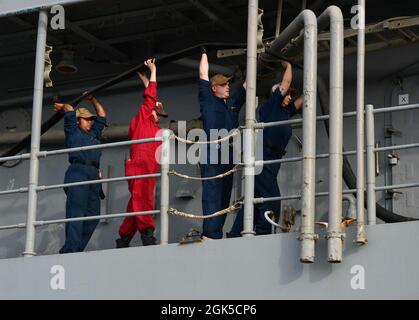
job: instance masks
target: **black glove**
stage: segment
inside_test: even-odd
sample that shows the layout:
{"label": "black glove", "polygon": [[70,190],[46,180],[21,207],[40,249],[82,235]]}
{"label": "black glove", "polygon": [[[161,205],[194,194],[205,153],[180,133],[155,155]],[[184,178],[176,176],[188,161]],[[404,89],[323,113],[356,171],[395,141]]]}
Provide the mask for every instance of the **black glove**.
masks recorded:
{"label": "black glove", "polygon": [[207,51],[205,46],[201,46],[200,48],[201,52],[201,54],[204,54],[205,53],[206,55]]}

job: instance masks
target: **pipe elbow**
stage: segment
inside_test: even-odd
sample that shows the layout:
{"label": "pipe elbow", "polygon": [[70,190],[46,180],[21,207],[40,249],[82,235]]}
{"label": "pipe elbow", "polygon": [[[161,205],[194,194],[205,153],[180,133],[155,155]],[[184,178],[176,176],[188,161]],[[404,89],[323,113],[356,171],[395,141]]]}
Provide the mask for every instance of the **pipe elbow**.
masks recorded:
{"label": "pipe elbow", "polygon": [[317,18],[313,11],[308,9],[306,9],[301,12],[301,16],[303,20],[305,25],[313,25],[317,27]]}
{"label": "pipe elbow", "polygon": [[330,5],[325,11],[326,13],[327,11],[330,17],[331,21],[331,22],[342,23],[343,25],[343,16],[342,12],[340,8],[334,5]]}
{"label": "pipe elbow", "polygon": [[356,205],[356,201],[354,197],[350,195],[343,195],[342,197],[342,201],[347,201],[349,202],[351,206],[355,206]]}
{"label": "pipe elbow", "polygon": [[318,18],[318,22],[319,28],[320,30],[325,28],[328,24],[332,25],[340,24],[343,30],[343,16],[342,12],[340,8],[334,5],[327,7]]}

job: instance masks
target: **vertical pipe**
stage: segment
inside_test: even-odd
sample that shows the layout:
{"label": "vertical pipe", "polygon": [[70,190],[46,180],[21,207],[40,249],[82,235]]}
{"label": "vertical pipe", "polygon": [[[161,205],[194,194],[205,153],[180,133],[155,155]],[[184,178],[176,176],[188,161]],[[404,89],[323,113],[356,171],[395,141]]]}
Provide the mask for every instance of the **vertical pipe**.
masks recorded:
{"label": "vertical pipe", "polygon": [[315,173],[316,129],[316,107],[317,85],[317,22],[315,14],[310,10],[304,10],[288,26],[277,39],[272,42],[270,49],[273,53],[279,54],[284,46],[293,38],[297,36],[304,27],[304,54],[303,103],[303,135],[302,188],[301,204],[302,208],[302,223],[299,238],[301,245],[300,261],[309,263],[314,262],[315,250],[315,241],[319,238],[315,231]]}
{"label": "vertical pipe", "polygon": [[366,131],[367,137],[366,147],[367,155],[366,153],[367,161],[367,202],[368,224],[376,225],[376,201],[375,188],[376,184],[375,167],[375,159],[374,144],[375,136],[374,121],[373,106],[369,104],[366,107]]}
{"label": "vertical pipe", "polygon": [[278,0],[278,5],[277,12],[276,23],[275,38],[277,38],[279,36],[280,32],[281,22],[282,18],[283,4],[283,0]]}
{"label": "vertical pipe", "polygon": [[302,197],[302,221],[301,232],[299,238],[302,241],[301,246],[300,261],[308,263],[314,262],[315,250],[315,242],[318,237],[315,233],[315,167],[316,145],[316,106],[317,84],[317,22],[314,13],[308,10],[304,10],[302,14],[304,18],[304,68],[303,91],[304,96],[303,107],[303,158]]}
{"label": "vertical pipe", "polygon": [[161,198],[160,207],[161,221],[160,240],[160,244],[168,244],[169,228],[169,220],[168,216],[169,204],[169,177],[170,155],[170,130],[166,129],[162,129],[162,138],[161,157],[160,161],[161,165]]}
{"label": "vertical pipe", "polygon": [[367,242],[367,238],[365,230],[365,220],[364,197],[365,174],[364,143],[364,84],[365,48],[365,0],[358,0],[358,36],[357,77],[357,115],[356,119],[357,123],[357,187],[356,185],[357,193],[357,235],[356,242],[359,244],[364,244]]}
{"label": "vertical pipe", "polygon": [[246,128],[243,135],[244,141],[244,164],[245,186],[244,209],[244,229],[242,232],[243,236],[250,236],[254,235],[253,226],[253,222],[254,212],[253,208],[254,188],[255,157],[254,152],[254,130],[253,126],[256,121],[255,115],[256,105],[256,84],[257,62],[257,36],[258,14],[258,0],[249,0],[248,5],[248,21],[247,50],[247,66],[246,89]]}
{"label": "vertical pipe", "polygon": [[36,254],[34,250],[35,246],[35,228],[34,221],[36,220],[37,200],[37,193],[36,189],[38,184],[39,168],[39,161],[37,154],[40,148],[40,138],[42,111],[44,76],[44,64],[48,22],[48,14],[46,10],[40,10],[39,15],[37,41],[35,70],[33,102],[32,127],[31,134],[32,134],[30,156],[30,167],[28,191],[28,206],[26,228],[26,241],[25,250],[22,254],[26,257],[30,257]]}
{"label": "vertical pipe", "polygon": [[[340,9],[332,5],[324,13],[330,16],[330,31],[331,35],[330,48],[330,110],[329,169],[329,220],[327,236],[328,242],[328,262],[342,262],[343,235],[340,226],[342,218],[342,175],[343,157],[342,153],[343,147],[343,78],[344,40],[344,32],[343,17]],[[323,17],[323,14],[319,19]]]}

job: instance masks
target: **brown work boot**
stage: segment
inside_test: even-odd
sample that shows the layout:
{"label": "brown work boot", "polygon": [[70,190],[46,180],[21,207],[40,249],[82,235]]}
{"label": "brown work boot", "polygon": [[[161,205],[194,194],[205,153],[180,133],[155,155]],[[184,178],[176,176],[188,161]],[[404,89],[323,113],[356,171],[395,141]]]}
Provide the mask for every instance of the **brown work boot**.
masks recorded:
{"label": "brown work boot", "polygon": [[143,245],[144,246],[152,245],[156,245],[157,244],[157,240],[154,236],[154,229],[150,227],[146,229],[141,232],[141,237]]}

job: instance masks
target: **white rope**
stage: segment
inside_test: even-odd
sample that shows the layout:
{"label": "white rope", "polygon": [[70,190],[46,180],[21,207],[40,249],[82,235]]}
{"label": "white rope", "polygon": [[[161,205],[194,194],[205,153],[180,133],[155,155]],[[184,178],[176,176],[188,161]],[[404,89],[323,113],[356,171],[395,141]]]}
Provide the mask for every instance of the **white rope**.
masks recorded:
{"label": "white rope", "polygon": [[198,177],[190,176],[176,172],[175,170],[171,170],[167,173],[170,175],[178,176],[178,177],[186,179],[195,180],[199,180],[203,181],[206,180],[219,179],[234,173],[240,170],[240,165],[236,165],[235,167],[228,171],[218,175],[209,177]]}
{"label": "white rope", "polygon": [[240,209],[243,203],[240,201],[227,208],[209,215],[204,216],[202,215],[195,215],[195,214],[178,211],[177,209],[171,208],[168,211],[168,213],[186,218],[202,220],[211,218],[219,216],[224,214],[231,213]]}
{"label": "white rope", "polygon": [[182,142],[188,144],[211,144],[220,143],[226,141],[240,133],[240,129],[237,129],[234,131],[229,135],[225,137],[221,138],[217,140],[205,141],[194,141],[181,138],[174,134],[171,136],[173,137],[180,142]]}

